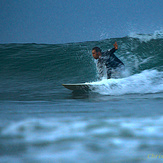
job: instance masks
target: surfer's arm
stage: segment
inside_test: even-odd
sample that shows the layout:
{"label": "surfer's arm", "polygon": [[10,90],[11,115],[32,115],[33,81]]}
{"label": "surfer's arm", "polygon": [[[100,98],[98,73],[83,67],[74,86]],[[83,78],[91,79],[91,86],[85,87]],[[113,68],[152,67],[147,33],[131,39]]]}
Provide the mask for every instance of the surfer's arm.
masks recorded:
{"label": "surfer's arm", "polygon": [[110,49],[112,50],[107,51],[107,55],[111,55],[118,49],[118,45],[117,42],[115,42],[114,47],[115,48]]}
{"label": "surfer's arm", "polygon": [[118,45],[116,41],[114,44],[114,49],[113,47],[110,51],[109,50],[110,54],[112,54],[118,49]]}
{"label": "surfer's arm", "polygon": [[105,52],[105,55],[108,56],[114,54],[114,53],[116,50],[117,49],[113,48],[112,49]]}
{"label": "surfer's arm", "polygon": [[113,48],[109,51],[109,54],[113,54],[116,50],[117,49]]}

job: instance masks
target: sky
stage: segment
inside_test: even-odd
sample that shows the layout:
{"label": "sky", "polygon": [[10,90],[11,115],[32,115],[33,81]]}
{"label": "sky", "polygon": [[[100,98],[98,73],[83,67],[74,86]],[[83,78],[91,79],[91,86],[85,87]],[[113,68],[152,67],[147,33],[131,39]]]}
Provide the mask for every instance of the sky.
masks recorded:
{"label": "sky", "polygon": [[138,33],[145,34],[154,33],[154,31],[163,29],[163,0],[0,0],[0,43],[42,43],[53,44],[75,42],[93,41],[97,41],[102,39],[122,37],[126,36],[133,32]]}

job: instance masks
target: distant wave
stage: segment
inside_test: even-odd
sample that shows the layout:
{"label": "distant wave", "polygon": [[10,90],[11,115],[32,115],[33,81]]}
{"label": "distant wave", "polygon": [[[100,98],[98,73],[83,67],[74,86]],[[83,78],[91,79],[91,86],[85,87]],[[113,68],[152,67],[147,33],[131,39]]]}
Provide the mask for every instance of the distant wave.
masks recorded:
{"label": "distant wave", "polygon": [[[158,155],[161,149],[162,139],[163,134],[162,133],[163,117],[161,116],[156,118],[128,118],[124,117],[110,118],[107,117],[102,119],[99,118],[95,119],[93,117],[84,119],[80,118],[54,119],[50,118],[46,119],[26,119],[19,121],[4,124],[4,122],[0,123],[1,124],[0,129],[2,141],[2,150],[10,148],[10,151],[14,151],[14,146],[15,148],[22,147],[20,151],[24,150],[26,155],[33,160],[47,162],[49,161],[49,159],[53,162],[62,160],[63,162],[67,162],[67,160],[72,160],[69,162],[76,162],[76,160],[81,160],[81,152],[82,154],[82,159],[92,161],[92,159],[99,162],[103,162],[101,154],[108,156],[104,160],[117,160],[123,163],[126,158],[132,162],[137,162],[138,159],[147,158],[149,152],[145,151],[152,151],[155,146]],[[17,162],[16,157],[12,157],[12,154],[7,157],[0,157],[5,163],[9,160]],[[124,155],[122,149],[125,151],[129,151],[131,155]],[[29,146],[29,150],[23,149],[24,145]],[[9,143],[6,146],[6,142],[13,142],[11,148]],[[19,157],[19,161],[20,163],[23,157]],[[157,157],[155,162],[159,162]],[[111,149],[109,148],[111,145]]]}

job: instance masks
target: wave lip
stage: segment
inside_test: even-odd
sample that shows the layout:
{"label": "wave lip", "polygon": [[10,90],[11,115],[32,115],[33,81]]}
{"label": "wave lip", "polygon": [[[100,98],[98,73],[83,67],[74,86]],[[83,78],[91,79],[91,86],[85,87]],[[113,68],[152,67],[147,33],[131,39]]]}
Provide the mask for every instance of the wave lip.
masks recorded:
{"label": "wave lip", "polygon": [[129,37],[133,38],[137,38],[138,39],[142,42],[147,42],[153,39],[158,39],[163,38],[163,30],[156,30],[156,32],[155,30],[153,34],[138,34],[134,32],[131,32],[129,35]]}

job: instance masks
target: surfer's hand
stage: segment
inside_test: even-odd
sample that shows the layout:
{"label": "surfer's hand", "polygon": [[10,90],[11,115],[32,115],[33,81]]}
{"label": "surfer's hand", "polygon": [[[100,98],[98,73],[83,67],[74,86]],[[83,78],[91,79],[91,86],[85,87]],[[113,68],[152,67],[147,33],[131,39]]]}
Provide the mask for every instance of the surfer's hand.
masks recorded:
{"label": "surfer's hand", "polygon": [[114,44],[114,48],[117,50],[118,49],[118,45],[116,41]]}

